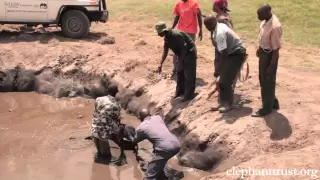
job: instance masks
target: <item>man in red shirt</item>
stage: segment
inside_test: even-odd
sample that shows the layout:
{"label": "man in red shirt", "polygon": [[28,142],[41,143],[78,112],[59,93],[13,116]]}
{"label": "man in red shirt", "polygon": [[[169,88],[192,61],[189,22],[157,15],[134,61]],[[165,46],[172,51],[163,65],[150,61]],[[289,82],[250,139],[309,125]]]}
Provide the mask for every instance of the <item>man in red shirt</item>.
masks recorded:
{"label": "man in red shirt", "polygon": [[[177,29],[178,29],[186,33],[191,37],[194,42],[197,31],[197,26],[199,26],[199,36],[200,42],[202,39],[202,18],[200,8],[200,6],[197,0],[179,0],[176,4],[173,12],[175,16],[172,28],[173,30],[177,25]],[[174,54],[173,61],[174,67],[172,76],[173,75],[174,76],[176,72],[176,63],[178,59],[179,58],[175,55]]]}

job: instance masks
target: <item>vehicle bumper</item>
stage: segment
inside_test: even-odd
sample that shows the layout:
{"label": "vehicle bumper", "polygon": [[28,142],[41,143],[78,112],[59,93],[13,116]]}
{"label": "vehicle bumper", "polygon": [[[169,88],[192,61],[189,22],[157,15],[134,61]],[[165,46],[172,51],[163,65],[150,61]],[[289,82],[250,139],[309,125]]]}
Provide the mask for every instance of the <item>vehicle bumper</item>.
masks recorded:
{"label": "vehicle bumper", "polygon": [[108,10],[103,10],[105,11],[89,11],[88,14],[89,20],[92,21],[107,22],[109,17],[109,13]]}

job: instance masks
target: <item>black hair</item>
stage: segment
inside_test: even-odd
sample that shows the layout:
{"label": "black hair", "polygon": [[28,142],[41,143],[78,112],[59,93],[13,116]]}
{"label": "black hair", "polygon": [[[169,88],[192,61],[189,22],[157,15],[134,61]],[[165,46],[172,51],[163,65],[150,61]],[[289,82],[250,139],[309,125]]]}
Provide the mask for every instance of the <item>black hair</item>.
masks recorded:
{"label": "black hair", "polygon": [[118,92],[118,86],[115,84],[110,84],[108,87],[108,91],[109,95],[113,96],[114,98]]}

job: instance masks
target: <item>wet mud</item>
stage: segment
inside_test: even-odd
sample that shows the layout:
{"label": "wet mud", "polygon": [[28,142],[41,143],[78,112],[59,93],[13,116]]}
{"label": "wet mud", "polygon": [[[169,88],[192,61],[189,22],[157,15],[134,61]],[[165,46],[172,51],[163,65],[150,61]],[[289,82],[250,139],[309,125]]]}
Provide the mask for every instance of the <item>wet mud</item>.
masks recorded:
{"label": "wet mud", "polygon": [[[143,172],[139,169],[139,165],[136,161],[132,151],[126,151],[128,164],[119,167],[97,164],[93,163],[93,154],[95,150],[93,142],[83,139],[90,134],[89,127],[90,129],[94,101],[90,99],[76,98],[53,98],[49,96],[41,95],[34,92],[13,92],[9,93],[0,93],[0,98],[2,102],[0,105],[0,170],[0,179],[21,180],[21,179],[30,180],[44,179],[49,180],[67,180],[71,179],[86,180],[98,180],[102,179],[115,180],[141,180],[143,177]],[[207,173],[202,172],[180,167],[176,158],[170,160],[169,166],[177,170],[184,170],[185,180],[195,180],[205,176]],[[152,145],[145,140],[139,147],[139,153],[146,161],[151,158]],[[139,122],[135,117],[128,115],[123,111],[123,122],[133,126],[137,126]],[[119,155],[119,149],[113,143],[112,150],[115,155]]]}
{"label": "wet mud", "polygon": [[108,87],[110,84],[114,84],[118,85],[119,91],[116,96],[117,100],[126,111],[129,114],[136,116],[141,108],[148,108],[152,113],[161,115],[166,122],[170,130],[179,137],[182,145],[181,150],[177,157],[180,165],[193,168],[209,171],[216,167],[225,158],[226,158],[231,150],[226,148],[227,146],[221,141],[216,141],[212,143],[215,137],[204,141],[199,141],[199,137],[197,135],[189,133],[190,131],[186,129],[184,124],[178,124],[177,118],[180,116],[170,112],[165,115],[161,108],[157,107],[156,103],[150,101],[146,90],[143,86],[136,89],[130,89],[121,85],[113,80],[112,77],[105,74],[87,74],[76,68],[63,73],[58,67],[45,67],[38,70],[27,70],[20,66],[18,66],[13,69],[8,69],[0,71],[0,92],[29,92],[33,91],[38,93],[47,95],[58,98],[72,98],[79,97],[89,99],[94,99],[108,94]]}

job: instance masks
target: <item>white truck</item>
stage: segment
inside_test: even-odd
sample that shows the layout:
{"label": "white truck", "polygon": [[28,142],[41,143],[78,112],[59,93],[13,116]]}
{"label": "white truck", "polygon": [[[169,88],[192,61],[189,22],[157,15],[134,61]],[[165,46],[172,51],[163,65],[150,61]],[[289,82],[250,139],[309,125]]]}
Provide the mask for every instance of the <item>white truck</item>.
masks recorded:
{"label": "white truck", "polygon": [[63,34],[68,37],[77,39],[88,35],[91,23],[92,22],[101,22],[105,23],[108,19],[108,13],[107,4],[106,0],[0,0],[0,24],[24,24],[30,26],[36,26],[41,24],[43,27],[56,26],[61,27]]}

